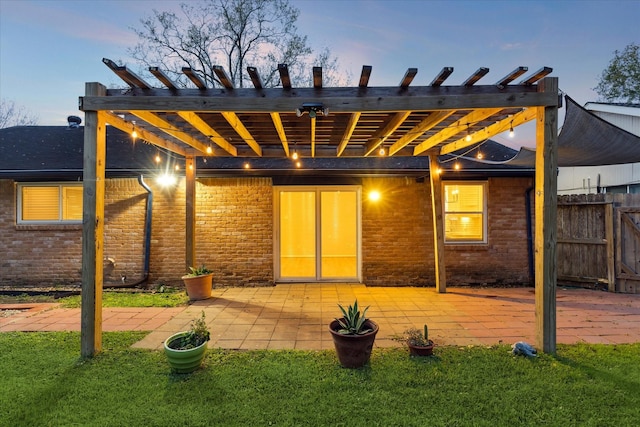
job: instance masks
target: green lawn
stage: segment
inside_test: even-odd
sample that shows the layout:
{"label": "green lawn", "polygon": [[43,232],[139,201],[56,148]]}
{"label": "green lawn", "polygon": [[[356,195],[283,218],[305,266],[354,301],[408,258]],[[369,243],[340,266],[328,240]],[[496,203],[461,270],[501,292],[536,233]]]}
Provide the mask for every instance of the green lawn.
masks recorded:
{"label": "green lawn", "polygon": [[535,359],[510,356],[509,347],[473,348],[440,347],[435,358],[410,359],[404,349],[374,350],[370,366],[359,370],[341,369],[333,351],[254,351],[250,352],[210,350],[202,369],[190,375],[171,375],[162,352],[129,349],[129,345],[142,337],[143,333],[104,333],[104,353],[86,362],[79,361],[79,333],[0,333],[0,426],[162,426],[166,425],[201,426],[573,426],[635,426],[640,418],[640,345],[588,345],[560,346],[557,356],[543,355]]}
{"label": "green lawn", "polygon": [[[118,291],[111,291],[107,290],[103,292],[103,307],[174,307],[188,304],[189,299],[184,289],[168,289],[163,292],[137,291],[124,290]],[[14,296],[0,295],[0,304],[24,303],[55,302],[59,303],[65,308],[81,308],[81,295],[74,295],[57,299],[50,295],[33,295],[21,294]]]}

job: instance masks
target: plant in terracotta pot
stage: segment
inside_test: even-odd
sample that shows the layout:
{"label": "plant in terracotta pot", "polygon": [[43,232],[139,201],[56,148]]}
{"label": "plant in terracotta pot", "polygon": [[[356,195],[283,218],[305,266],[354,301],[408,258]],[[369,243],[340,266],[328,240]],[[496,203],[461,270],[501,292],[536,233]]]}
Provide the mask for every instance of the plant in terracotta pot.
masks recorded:
{"label": "plant in terracotta pot", "polygon": [[362,312],[359,309],[357,299],[352,306],[350,304],[346,310],[342,305],[338,305],[342,313],[343,318],[337,318],[329,324],[329,329],[332,336],[337,355],[341,365],[346,368],[358,368],[363,366],[369,362],[376,335],[379,329],[378,325],[374,322],[366,317],[366,313],[369,307],[365,308]]}
{"label": "plant in terracotta pot", "polygon": [[193,320],[191,326],[190,330],[176,333],[167,338],[164,343],[164,351],[167,356],[169,364],[174,372],[179,373],[189,373],[195,371],[201,364],[206,352],[208,342],[210,338],[210,333],[206,324],[204,310],[200,318]]}
{"label": "plant in terracotta pot", "polygon": [[429,339],[428,326],[425,324],[422,331],[417,328],[411,328],[404,331],[403,335],[398,339],[405,343],[409,349],[411,356],[431,356],[433,353],[434,342]]}
{"label": "plant in terracotta pot", "polygon": [[197,268],[193,267],[189,267],[189,273],[181,277],[185,285],[186,291],[190,300],[199,300],[211,298],[213,272],[203,265]]}

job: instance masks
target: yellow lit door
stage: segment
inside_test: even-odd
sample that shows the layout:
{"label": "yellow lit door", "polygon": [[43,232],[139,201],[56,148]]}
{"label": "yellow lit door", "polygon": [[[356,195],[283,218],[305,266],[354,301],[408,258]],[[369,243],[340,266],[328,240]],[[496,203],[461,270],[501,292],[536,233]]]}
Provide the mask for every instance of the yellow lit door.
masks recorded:
{"label": "yellow lit door", "polygon": [[359,187],[334,188],[318,187],[309,188],[281,187],[277,189],[278,237],[277,280],[288,281],[302,280],[307,281],[359,281]]}

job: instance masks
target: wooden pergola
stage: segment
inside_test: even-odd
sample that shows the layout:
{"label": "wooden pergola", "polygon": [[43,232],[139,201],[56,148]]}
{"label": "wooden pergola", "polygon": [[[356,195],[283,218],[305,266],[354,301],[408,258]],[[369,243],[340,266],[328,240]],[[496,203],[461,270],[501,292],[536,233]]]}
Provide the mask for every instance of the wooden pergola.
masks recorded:
{"label": "wooden pergola", "polygon": [[437,156],[474,146],[494,136],[536,119],[535,236],[536,345],[546,352],[556,352],[556,214],[557,127],[559,99],[558,78],[547,76],[553,71],[545,66],[517,83],[512,83],[529,70],[520,66],[493,84],[483,85],[475,84],[490,71],[482,67],[459,85],[444,85],[454,68],[445,66],[427,86],[412,85],[418,69],[409,68],[396,87],[368,87],[372,66],[363,66],[357,87],[323,87],[322,68],[313,67],[313,87],[293,88],[286,65],[278,65],[281,87],[264,89],[255,67],[246,68],[254,87],[236,89],[221,66],[214,69],[222,87],[210,88],[190,67],[181,70],[196,88],[181,88],[156,66],[148,69],[164,87],[156,88],[126,68],[104,59],[104,63],[129,86],[125,89],[108,89],[99,83],[86,83],[86,94],[79,101],[80,110],[85,111],[84,184],[81,349],[82,357],[90,357],[101,350],[105,167],[105,126],[110,125],[137,136],[147,142],[185,158],[186,190],[186,244],[185,265],[195,265],[195,193],[196,157],[201,156],[225,156],[241,158],[289,158],[294,152],[305,157],[356,157],[377,156],[383,147],[386,156],[424,156],[429,162],[433,217],[436,290],[446,292],[441,184]]}

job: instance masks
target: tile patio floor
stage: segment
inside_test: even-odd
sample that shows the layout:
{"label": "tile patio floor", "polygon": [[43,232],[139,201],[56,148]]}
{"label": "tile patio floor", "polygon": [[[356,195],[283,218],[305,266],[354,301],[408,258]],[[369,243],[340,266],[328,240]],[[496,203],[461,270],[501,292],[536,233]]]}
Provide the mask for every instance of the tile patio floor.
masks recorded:
{"label": "tile patio floor", "polygon": [[[231,349],[328,349],[333,347],[327,324],[339,314],[338,303],[349,305],[357,298],[360,305],[369,307],[368,316],[379,324],[380,330],[374,344],[378,347],[399,346],[391,337],[412,326],[421,327],[425,322],[429,325],[432,339],[439,345],[488,345],[500,343],[510,344],[522,340],[535,344],[534,288],[449,288],[447,294],[437,294],[433,288],[387,288],[345,284],[322,284],[300,285],[295,284],[255,288],[215,288],[211,299],[195,302],[186,307],[170,308],[103,308],[103,331],[133,330],[151,331],[146,337],[133,346],[139,348],[160,349],[165,338],[174,333],[188,328],[190,322],[204,310],[212,335],[209,346]],[[640,295],[616,294],[584,289],[557,288],[557,343],[623,343],[640,342]],[[0,319],[0,331],[39,331],[80,330],[80,309],[63,309],[54,304],[38,304],[29,310]],[[0,305],[3,310],[11,307]]]}

